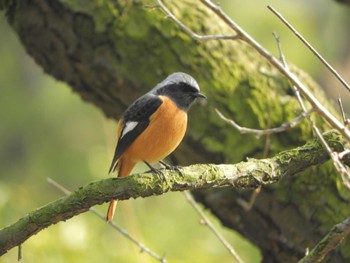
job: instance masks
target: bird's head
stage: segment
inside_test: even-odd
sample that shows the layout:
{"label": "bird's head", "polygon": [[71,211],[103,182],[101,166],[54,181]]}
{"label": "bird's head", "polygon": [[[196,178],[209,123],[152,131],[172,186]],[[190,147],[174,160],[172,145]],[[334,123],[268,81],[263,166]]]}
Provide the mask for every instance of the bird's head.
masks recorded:
{"label": "bird's head", "polygon": [[202,98],[206,99],[206,96],[200,93],[200,89],[198,84],[196,80],[188,74],[180,72],[177,72],[170,75],[164,80],[158,84],[156,86],[151,92],[159,96],[166,96],[170,98],[178,107],[186,111],[190,108],[191,104],[195,101],[196,98]]}

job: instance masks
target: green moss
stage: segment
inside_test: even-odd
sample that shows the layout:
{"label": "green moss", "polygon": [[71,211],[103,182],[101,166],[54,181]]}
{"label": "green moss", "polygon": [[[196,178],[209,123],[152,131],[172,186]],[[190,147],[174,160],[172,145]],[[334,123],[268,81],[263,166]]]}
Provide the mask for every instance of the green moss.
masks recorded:
{"label": "green moss", "polygon": [[71,10],[81,14],[85,14],[89,16],[92,16],[95,24],[95,28],[96,32],[102,32],[106,31],[108,25],[119,15],[120,15],[117,6],[121,6],[126,7],[129,1],[118,1],[117,5],[115,1],[109,0],[85,1],[60,0],[60,2],[68,6]]}
{"label": "green moss", "polygon": [[135,7],[131,9],[128,15],[128,18],[125,24],[124,32],[126,36],[131,38],[134,40],[142,39],[143,40],[149,33],[150,28],[150,24],[148,20],[150,19],[150,16],[144,15],[146,14],[143,9],[142,11],[141,8],[143,7]]}

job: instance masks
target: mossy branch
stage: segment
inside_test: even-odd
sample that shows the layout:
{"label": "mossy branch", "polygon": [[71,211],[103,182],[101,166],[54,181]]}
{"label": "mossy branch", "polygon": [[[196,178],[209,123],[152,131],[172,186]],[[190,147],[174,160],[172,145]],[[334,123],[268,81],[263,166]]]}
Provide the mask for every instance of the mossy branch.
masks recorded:
{"label": "mossy branch", "polygon": [[[198,164],[181,168],[184,177],[178,171],[162,170],[166,180],[161,176],[150,173],[137,174],[122,178],[111,178],[93,182],[75,191],[69,195],[61,198],[31,212],[13,224],[0,230],[0,255],[4,254],[10,249],[21,244],[30,237],[48,226],[70,218],[86,211],[91,207],[114,199],[123,200],[133,198],[164,194],[169,191],[179,191],[218,187],[255,188],[262,185],[272,184],[284,177],[294,175],[311,166],[324,163],[329,157],[327,152],[316,138],[300,147],[282,152],[272,158],[259,160],[255,159],[249,159],[245,162],[241,162],[237,164],[224,164],[220,165],[208,164]],[[349,145],[336,131],[331,131],[324,134],[327,141],[332,148],[339,152]],[[344,160],[349,166],[350,157]]]}
{"label": "mossy branch", "polygon": [[326,255],[340,244],[350,233],[350,216],[343,221],[343,222],[339,223],[332,227],[332,228],[326,236],[310,251],[310,253],[300,260],[299,263],[303,263],[322,262]]}

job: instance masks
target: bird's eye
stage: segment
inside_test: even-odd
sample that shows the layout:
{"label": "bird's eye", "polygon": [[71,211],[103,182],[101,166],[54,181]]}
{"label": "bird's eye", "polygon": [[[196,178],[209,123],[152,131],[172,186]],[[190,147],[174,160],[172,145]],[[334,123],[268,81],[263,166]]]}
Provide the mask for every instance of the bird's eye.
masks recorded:
{"label": "bird's eye", "polygon": [[188,93],[197,93],[198,91],[198,89],[194,88],[196,87],[191,86],[186,83],[180,83],[180,86],[183,92]]}

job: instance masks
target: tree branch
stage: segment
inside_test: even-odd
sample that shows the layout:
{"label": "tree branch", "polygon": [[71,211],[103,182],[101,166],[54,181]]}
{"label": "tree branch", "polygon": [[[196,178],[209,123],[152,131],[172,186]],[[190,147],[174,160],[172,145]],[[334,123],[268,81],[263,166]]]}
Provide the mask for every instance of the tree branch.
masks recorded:
{"label": "tree branch", "polygon": [[320,262],[324,259],[326,255],[336,247],[349,235],[350,235],[350,217],[349,217],[342,222],[334,226],[330,231],[315,247],[311,252],[299,261],[299,263],[303,263]]}
{"label": "tree branch", "polygon": [[314,111],[315,110],[311,109],[306,112],[304,112],[300,115],[291,121],[283,123],[281,126],[273,128],[265,129],[255,129],[239,126],[233,119],[229,119],[224,116],[218,109],[214,109],[220,118],[240,132],[242,134],[253,134],[259,137],[259,136],[276,133],[286,132],[287,130],[292,128],[296,126],[300,121],[306,117],[311,115]]}
{"label": "tree branch", "polygon": [[[314,139],[303,146],[279,153],[275,157],[261,160],[252,159],[232,165],[197,164],[181,168],[184,178],[177,171],[167,170],[162,170],[167,179],[162,181],[162,177],[149,173],[137,174],[122,178],[111,178],[93,182],[75,191],[71,194],[50,203],[29,213],[13,224],[0,230],[0,255],[4,254],[10,249],[21,244],[31,236],[51,225],[70,218],[86,211],[91,207],[114,199],[125,200],[132,198],[145,197],[164,194],[169,191],[179,191],[218,187],[255,188],[262,185],[272,184],[284,177],[294,175],[313,165],[320,164],[329,159],[329,155],[318,139]],[[324,134],[324,138],[335,151],[342,151],[348,146],[346,140],[337,132],[331,131]],[[350,157],[342,159],[349,167]]]}

